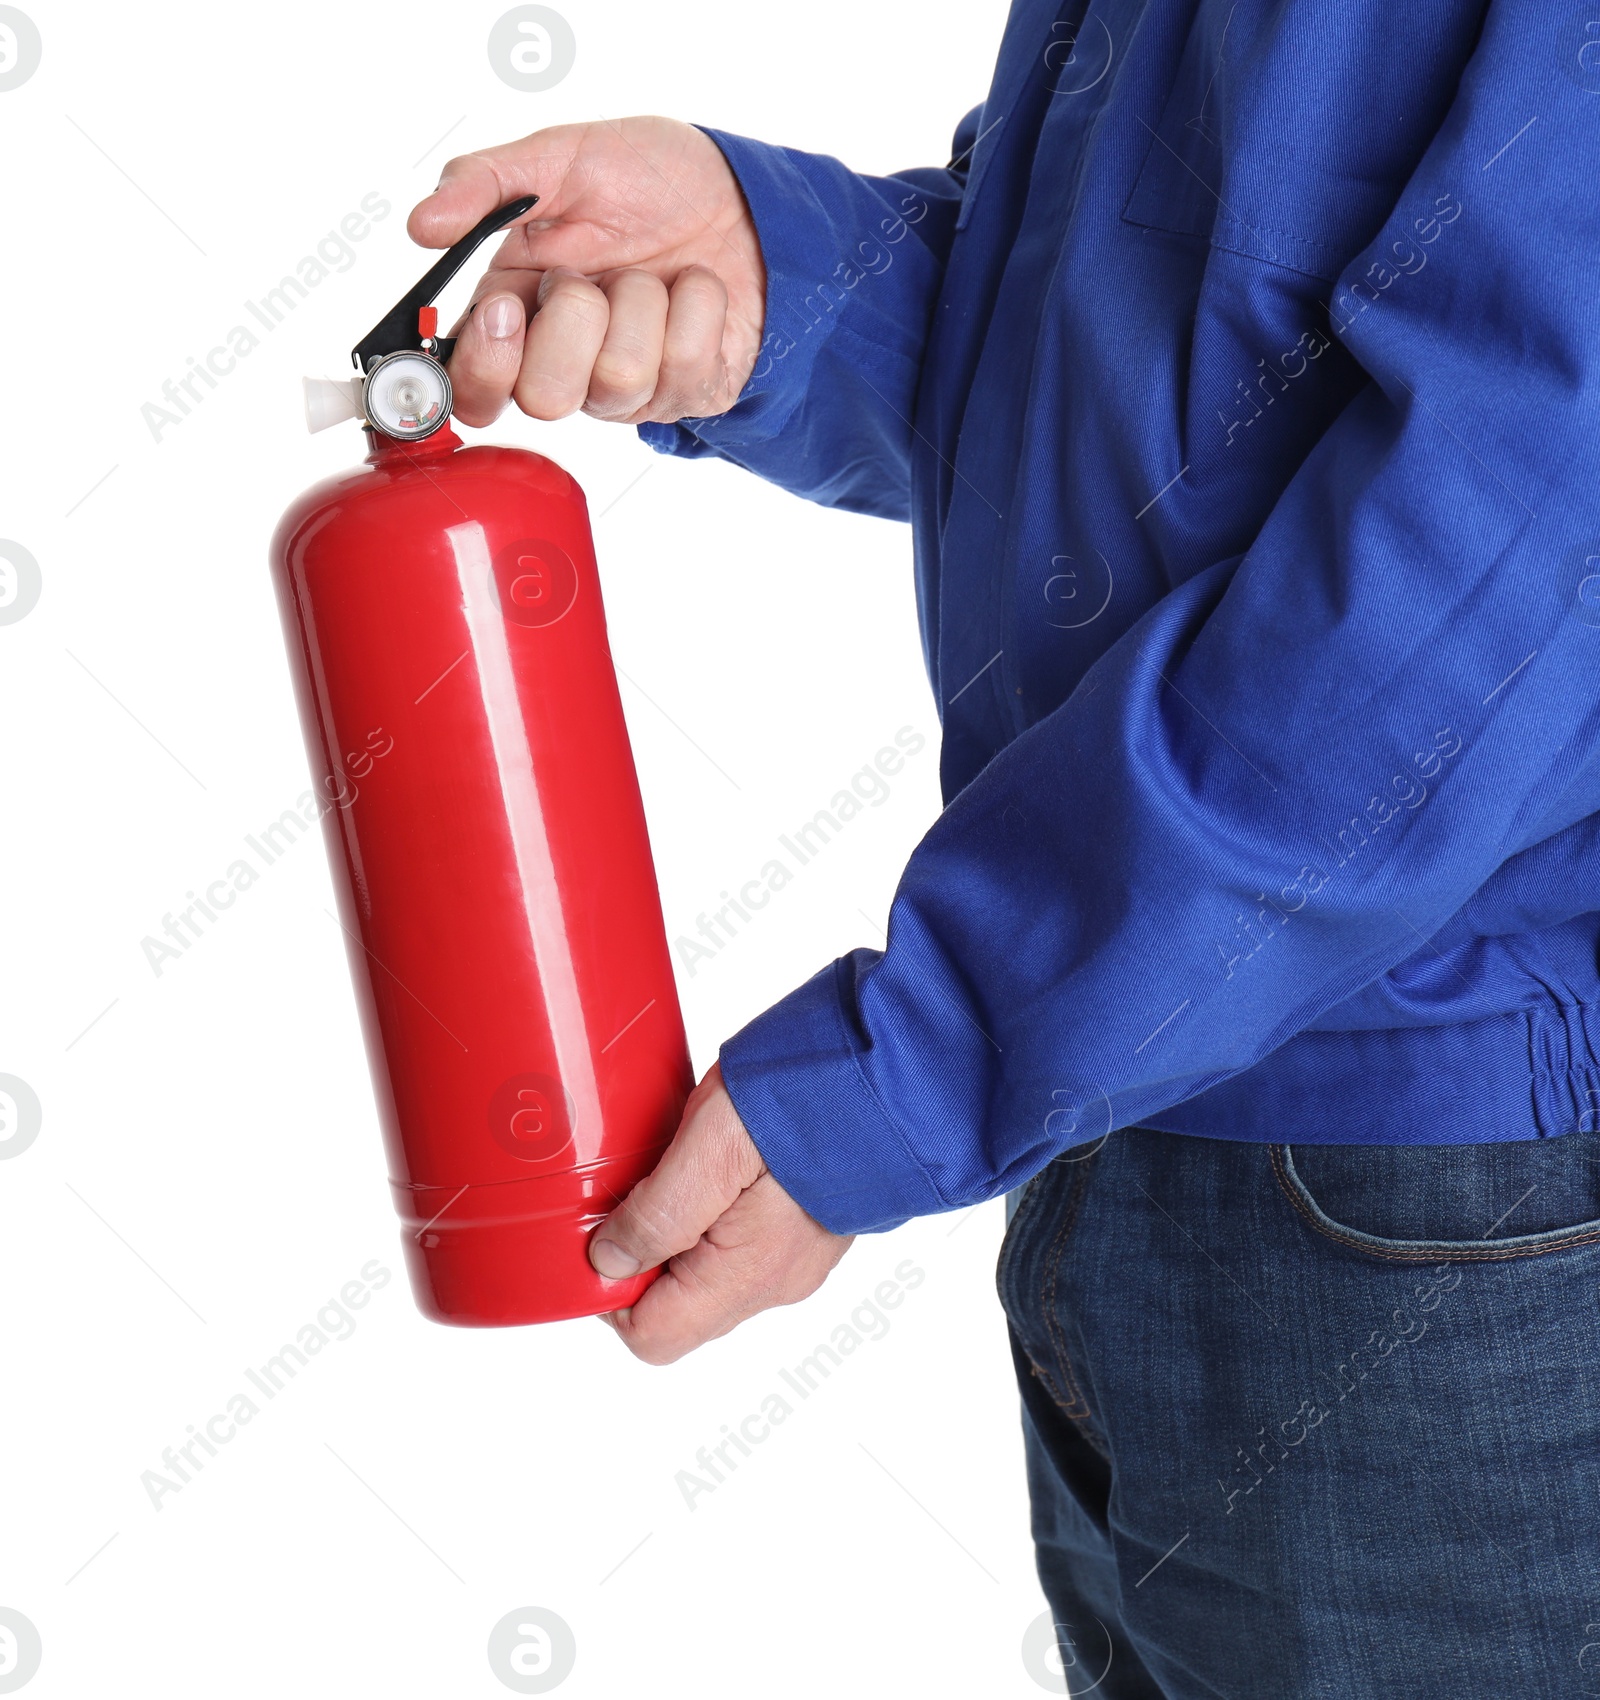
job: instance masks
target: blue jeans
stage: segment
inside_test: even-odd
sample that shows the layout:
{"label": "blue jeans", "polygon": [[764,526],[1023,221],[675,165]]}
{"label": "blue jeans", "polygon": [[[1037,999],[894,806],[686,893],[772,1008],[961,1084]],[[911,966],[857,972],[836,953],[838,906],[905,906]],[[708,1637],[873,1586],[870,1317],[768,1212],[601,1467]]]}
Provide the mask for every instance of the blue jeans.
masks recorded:
{"label": "blue jeans", "polygon": [[1035,1545],[1071,1693],[1107,1700],[1563,1700],[1600,1691],[1600,1133],[1483,1146],[1274,1146],[1129,1130],[1056,1161],[1024,1189],[1003,1245],[998,1276],[1021,1382]]}

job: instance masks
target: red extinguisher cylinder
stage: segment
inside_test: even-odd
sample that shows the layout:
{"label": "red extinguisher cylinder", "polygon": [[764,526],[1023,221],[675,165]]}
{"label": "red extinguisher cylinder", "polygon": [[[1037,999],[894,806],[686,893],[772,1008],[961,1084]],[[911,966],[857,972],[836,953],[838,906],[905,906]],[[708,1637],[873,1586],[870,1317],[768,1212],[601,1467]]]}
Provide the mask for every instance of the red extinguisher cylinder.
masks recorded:
{"label": "red extinguisher cylinder", "polygon": [[308,750],[326,793],[325,828],[413,1287],[420,1309],[437,1321],[470,1326],[526,1324],[611,1311],[634,1303],[656,1272],[608,1282],[587,1261],[591,1230],[652,1167],[675,1129],[692,1079],[640,796],[610,653],[585,501],[577,482],[548,458],[516,448],[462,445],[448,425],[410,443],[369,431],[366,464],[315,486],[286,513],[273,542],[273,566]]}

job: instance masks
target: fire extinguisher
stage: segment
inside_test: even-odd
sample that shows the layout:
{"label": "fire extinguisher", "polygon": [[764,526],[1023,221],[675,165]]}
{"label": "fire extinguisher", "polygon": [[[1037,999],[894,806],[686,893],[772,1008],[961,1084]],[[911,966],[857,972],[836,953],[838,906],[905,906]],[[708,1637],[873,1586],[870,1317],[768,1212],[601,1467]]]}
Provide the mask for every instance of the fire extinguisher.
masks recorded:
{"label": "fire extinguisher", "polygon": [[633,1304],[656,1272],[608,1282],[587,1261],[590,1232],[651,1168],[674,1131],[692,1080],[640,795],[610,655],[584,492],[562,468],[540,454],[493,445],[464,446],[451,428],[450,339],[438,337],[434,298],[480,243],[533,207],[532,195],[498,209],[445,254],[352,351],[357,376],[344,383],[306,380],[310,429],[361,417],[370,449],[364,464],[317,484],[288,509],[272,541],[273,570],[309,756],[325,790],[324,824],[414,1293],[424,1315],[460,1326],[516,1325],[600,1313]]}

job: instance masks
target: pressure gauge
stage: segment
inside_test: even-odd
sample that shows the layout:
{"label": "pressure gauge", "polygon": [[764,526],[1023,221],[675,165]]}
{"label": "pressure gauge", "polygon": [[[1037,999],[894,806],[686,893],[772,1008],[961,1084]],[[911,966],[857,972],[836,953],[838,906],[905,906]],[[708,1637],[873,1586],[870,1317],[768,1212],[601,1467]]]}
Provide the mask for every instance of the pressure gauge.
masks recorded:
{"label": "pressure gauge", "polygon": [[455,347],[455,338],[439,336],[436,297],[488,235],[502,230],[531,211],[539,199],[531,194],[517,198],[490,213],[442,255],[351,351],[356,376],[346,380],[306,379],[306,419],[312,431],[364,414],[367,425],[392,439],[407,442],[425,439],[447,423],[454,402],[446,366]]}
{"label": "pressure gauge", "polygon": [[401,351],[381,357],[364,376],[364,410],[369,424],[389,437],[403,441],[415,441],[429,436],[449,419],[452,403],[452,389],[446,370],[438,361],[421,352]]}

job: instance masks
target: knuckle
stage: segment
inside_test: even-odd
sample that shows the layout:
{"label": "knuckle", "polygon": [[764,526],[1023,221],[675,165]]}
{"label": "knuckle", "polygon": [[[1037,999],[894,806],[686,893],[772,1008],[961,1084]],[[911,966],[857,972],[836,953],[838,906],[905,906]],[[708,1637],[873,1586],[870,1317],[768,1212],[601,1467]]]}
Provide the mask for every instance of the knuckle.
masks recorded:
{"label": "knuckle", "polygon": [[586,279],[569,274],[551,274],[545,289],[541,311],[553,308],[584,325],[604,325],[609,315],[609,305],[603,291]]}
{"label": "knuckle", "polygon": [[684,418],[689,417],[685,409],[678,405],[675,395],[659,390],[651,399],[649,404],[640,415],[642,421],[667,424],[675,423]]}
{"label": "knuckle", "polygon": [[631,1198],[623,1207],[630,1221],[637,1226],[640,1239],[654,1245],[688,1247],[696,1242],[700,1236],[688,1232],[679,1216],[650,1191],[642,1197]]}
{"label": "knuckle", "polygon": [[649,1224],[642,1220],[636,1210],[626,1203],[609,1218],[606,1230],[606,1237],[613,1240],[627,1252],[639,1258],[643,1266],[652,1267],[664,1260],[665,1254]]}
{"label": "knuckle", "polygon": [[595,361],[590,386],[590,399],[602,403],[627,400],[636,404],[648,397],[651,389],[651,374],[643,358],[634,351],[603,352]]}
{"label": "knuckle", "polygon": [[663,1367],[682,1355],[683,1347],[676,1347],[664,1337],[663,1331],[640,1322],[636,1316],[630,1316],[626,1322],[617,1322],[617,1330],[628,1350],[640,1361],[654,1367]]}
{"label": "knuckle", "polygon": [[575,411],[581,403],[582,397],[571,384],[551,375],[536,373],[519,379],[515,392],[515,398],[519,409],[530,417],[549,422],[563,418]]}
{"label": "knuckle", "polygon": [[686,267],[679,277],[679,283],[695,292],[725,299],[727,292],[725,283],[717,271],[697,261]]}
{"label": "knuckle", "polygon": [[610,275],[609,281],[612,286],[642,292],[647,291],[653,294],[664,294],[667,288],[656,274],[642,267],[631,266],[619,268]]}

